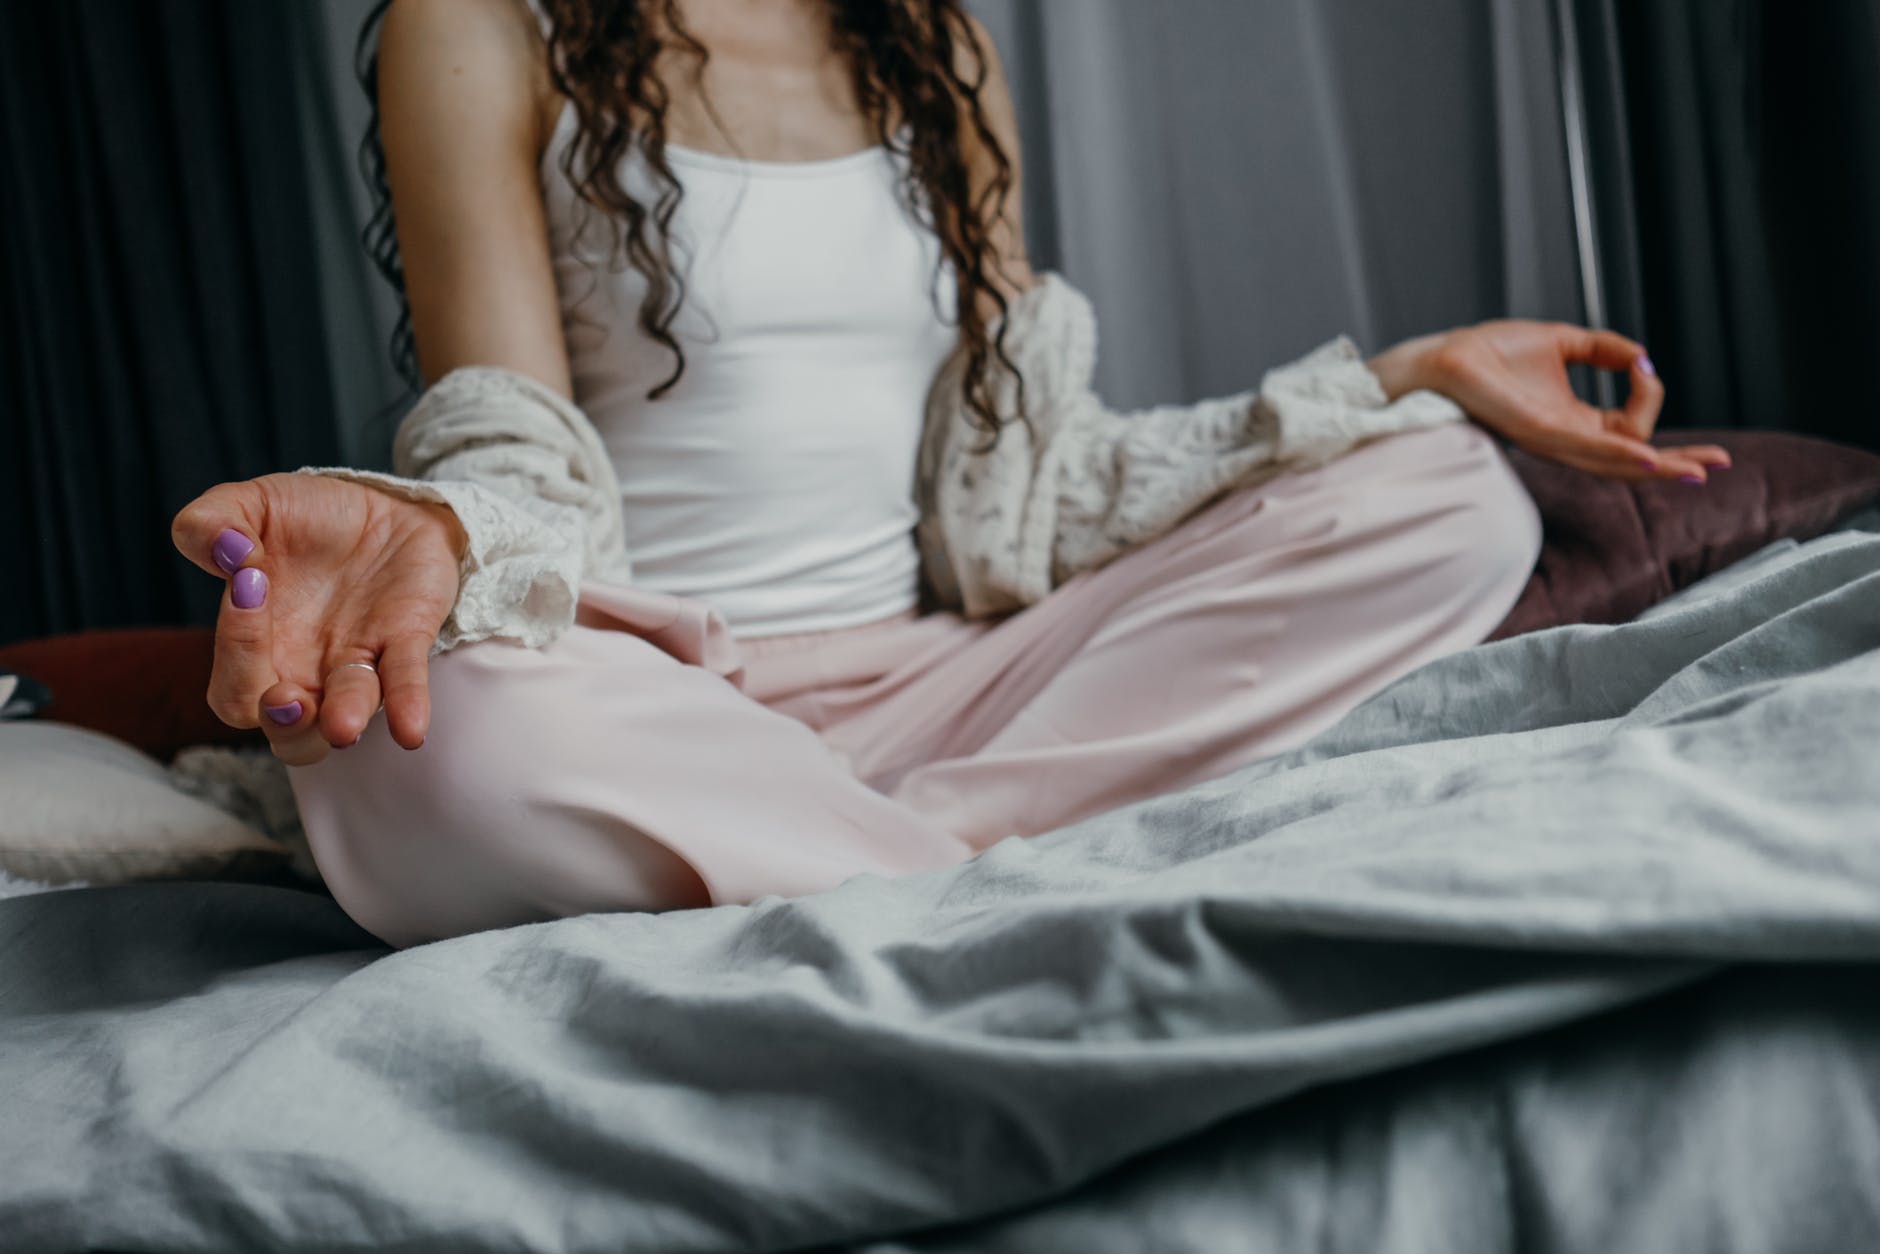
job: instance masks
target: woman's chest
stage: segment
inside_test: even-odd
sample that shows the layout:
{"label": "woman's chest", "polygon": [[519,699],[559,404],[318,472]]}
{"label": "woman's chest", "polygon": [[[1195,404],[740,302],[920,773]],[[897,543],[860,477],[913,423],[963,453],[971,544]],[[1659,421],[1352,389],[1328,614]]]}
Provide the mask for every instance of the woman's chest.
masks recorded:
{"label": "woman's chest", "polygon": [[[672,151],[667,157],[681,192],[665,221],[675,305],[667,328],[684,354],[692,386],[789,370],[819,370],[828,389],[884,361],[930,376],[957,341],[955,283],[934,236],[905,205],[898,160],[883,148],[875,148],[820,162],[748,163],[697,151]],[[611,230],[565,187],[551,187],[548,210],[551,244],[571,360],[577,372],[600,365],[635,378],[664,379],[674,363],[670,349],[646,334],[639,319],[653,280],[613,250]],[[622,183],[643,204],[657,205],[661,189],[637,155],[623,164]]]}

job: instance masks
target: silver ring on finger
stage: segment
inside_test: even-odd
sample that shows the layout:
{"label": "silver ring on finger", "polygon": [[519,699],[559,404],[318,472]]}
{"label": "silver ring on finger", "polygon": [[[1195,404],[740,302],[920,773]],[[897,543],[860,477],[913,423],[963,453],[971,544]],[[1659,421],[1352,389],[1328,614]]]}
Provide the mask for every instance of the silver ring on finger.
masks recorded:
{"label": "silver ring on finger", "polygon": [[[334,668],[334,674],[337,670],[349,667],[360,667],[370,670],[377,676],[378,672],[375,664],[368,662],[348,662]],[[374,713],[384,710],[383,694]]]}

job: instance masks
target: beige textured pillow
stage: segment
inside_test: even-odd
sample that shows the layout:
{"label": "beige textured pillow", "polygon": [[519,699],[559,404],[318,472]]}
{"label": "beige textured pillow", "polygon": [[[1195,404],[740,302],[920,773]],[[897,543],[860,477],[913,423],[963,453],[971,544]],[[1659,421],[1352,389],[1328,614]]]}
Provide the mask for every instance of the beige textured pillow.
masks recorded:
{"label": "beige textured pillow", "polygon": [[100,884],[143,879],[228,877],[280,867],[288,855],[286,848],[242,821],[178,789],[160,762],[121,740],[85,729],[47,720],[0,721],[0,868],[14,875],[52,883],[80,880]]}

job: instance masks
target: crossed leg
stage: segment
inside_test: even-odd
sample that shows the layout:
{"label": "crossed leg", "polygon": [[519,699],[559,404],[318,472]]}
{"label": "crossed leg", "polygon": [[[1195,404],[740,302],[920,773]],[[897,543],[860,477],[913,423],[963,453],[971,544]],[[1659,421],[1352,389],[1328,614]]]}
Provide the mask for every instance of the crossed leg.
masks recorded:
{"label": "crossed leg", "polygon": [[1512,608],[1534,567],[1541,543],[1539,512],[1490,435],[1469,423],[1375,441],[1328,465],[1228,495],[1161,539],[1068,582],[1038,604],[986,630],[955,629],[957,645],[822,701],[808,717],[871,784],[980,849],[1009,835],[1034,835],[1122,804],[1210,778],[1303,743],[1389,683],[1428,661],[1481,642]]}
{"label": "crossed leg", "polygon": [[[375,718],[358,744],[289,771],[309,844],[330,892],[354,920],[395,947],[508,925],[604,910],[658,910],[813,892],[861,871],[894,874],[958,862],[972,853],[956,838],[853,778],[809,728],[744,696],[723,673],[676,658],[626,627],[576,624],[544,649],[527,649],[492,641],[461,646],[431,659],[432,733],[418,750],[404,750]],[[635,599],[591,582],[582,591],[583,617],[603,622],[602,606]]]}
{"label": "crossed leg", "polygon": [[1040,603],[995,623],[937,614],[774,651],[758,640],[742,651],[700,613],[684,622],[679,599],[585,584],[578,624],[540,651],[483,641],[432,659],[433,734],[419,751],[400,749],[376,720],[358,745],[290,772],[311,847],[335,899],[363,926],[395,946],[579,912],[664,909],[816,892],[859,872],[894,874],[953,864],[1007,835],[1031,835],[1298,745],[1402,673],[1485,638],[1515,602],[1539,551],[1538,513],[1490,437],[1468,423],[1375,441],[1328,465],[1228,495],[1160,539],[1068,582]]}

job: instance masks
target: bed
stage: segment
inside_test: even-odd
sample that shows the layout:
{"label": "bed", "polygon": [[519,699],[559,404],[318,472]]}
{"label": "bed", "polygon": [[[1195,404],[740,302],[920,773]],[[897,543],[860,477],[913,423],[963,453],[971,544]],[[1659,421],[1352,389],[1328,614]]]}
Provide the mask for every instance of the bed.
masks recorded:
{"label": "bed", "polygon": [[263,883],[188,881],[74,889],[0,899],[0,1250],[71,1250],[1486,1251],[1821,1251],[1880,1249],[1880,512],[1870,508],[1815,539],[1767,544],[1624,622],[1531,630],[1441,659],[1396,682],[1307,746],[1195,788],[992,849],[956,869],[890,879],[862,875],[814,897],[654,916],[600,913],[390,952],[319,894]]}

